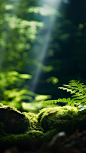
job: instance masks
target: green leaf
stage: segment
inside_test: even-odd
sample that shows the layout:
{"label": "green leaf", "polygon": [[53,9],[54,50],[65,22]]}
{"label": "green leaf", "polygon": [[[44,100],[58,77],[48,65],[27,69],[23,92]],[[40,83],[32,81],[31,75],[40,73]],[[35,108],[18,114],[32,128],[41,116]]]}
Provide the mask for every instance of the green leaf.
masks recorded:
{"label": "green leaf", "polygon": [[31,79],[33,77],[31,75],[25,74],[19,74],[19,77],[25,79]]}

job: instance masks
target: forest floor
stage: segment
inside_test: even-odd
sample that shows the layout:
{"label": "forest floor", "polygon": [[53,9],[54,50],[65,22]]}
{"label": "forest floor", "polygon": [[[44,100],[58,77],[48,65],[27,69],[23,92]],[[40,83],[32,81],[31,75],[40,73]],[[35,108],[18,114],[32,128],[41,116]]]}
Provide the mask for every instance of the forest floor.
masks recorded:
{"label": "forest floor", "polygon": [[79,112],[77,108],[68,106],[63,106],[65,107],[46,108],[42,109],[37,115],[29,112],[30,113],[22,113],[9,107],[0,107],[0,153],[86,153],[86,116],[86,112],[85,111],[81,112]]}

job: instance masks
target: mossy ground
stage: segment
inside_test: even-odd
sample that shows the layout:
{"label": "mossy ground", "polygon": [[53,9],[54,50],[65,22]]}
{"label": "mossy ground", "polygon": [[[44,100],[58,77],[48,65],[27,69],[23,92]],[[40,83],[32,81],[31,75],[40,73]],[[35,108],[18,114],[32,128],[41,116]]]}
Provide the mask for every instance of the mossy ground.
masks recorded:
{"label": "mossy ground", "polygon": [[53,129],[57,129],[58,132],[63,131],[64,131],[68,134],[67,135],[73,134],[72,133],[77,129],[81,131],[86,129],[86,112],[85,110],[81,112],[80,112],[78,108],[70,106],[64,106],[62,107],[58,106],[60,107],[48,108],[42,109],[38,115],[38,121],[40,125],[44,130],[44,132],[46,132]]}
{"label": "mossy ground", "polygon": [[[66,127],[69,127],[69,124],[73,129],[74,127],[78,113],[78,109],[75,107],[65,106],[63,107],[58,107],[48,108],[42,109],[38,115],[38,121],[40,125],[44,130],[44,132],[48,131],[52,129],[57,129],[58,131],[63,130],[69,129]],[[67,130],[66,132],[68,132]]]}
{"label": "mossy ground", "polygon": [[[8,146],[15,145],[24,147],[25,146],[32,147],[28,145],[32,143],[33,142],[35,144],[39,145],[43,142],[45,141],[49,141],[55,134],[61,131],[65,131],[68,136],[72,134],[77,129],[82,130],[86,129],[86,111],[80,112],[79,112],[78,108],[69,106],[62,106],[64,107],[56,106],[58,107],[45,108],[41,110],[40,111],[37,115],[29,112],[30,113],[21,113],[25,115],[25,116],[29,121],[29,125],[27,130],[22,134],[13,134],[15,133],[10,134],[6,133],[3,128],[3,126],[1,126],[2,133],[0,138],[0,142],[1,146]],[[23,120],[20,125],[20,129],[23,123],[24,124]]]}

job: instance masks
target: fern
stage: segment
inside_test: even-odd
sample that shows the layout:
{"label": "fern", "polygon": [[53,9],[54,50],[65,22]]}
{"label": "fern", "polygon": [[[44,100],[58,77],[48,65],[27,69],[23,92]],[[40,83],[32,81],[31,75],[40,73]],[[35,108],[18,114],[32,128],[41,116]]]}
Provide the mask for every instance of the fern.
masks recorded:
{"label": "fern", "polygon": [[75,106],[79,106],[77,107],[81,108],[81,110],[85,108],[86,110],[86,105],[85,107],[86,101],[86,85],[83,85],[85,84],[78,82],[80,81],[74,80],[70,80],[68,85],[64,84],[63,86],[65,87],[59,87],[59,89],[66,90],[68,93],[69,91],[71,95],[72,94],[71,98],[61,98],[63,99],[59,98],[58,100],[45,101],[45,104],[55,104],[59,102],[68,103],[68,105]]}
{"label": "fern", "polygon": [[83,107],[86,103],[86,85],[83,85],[85,84],[78,82],[80,81],[75,80],[71,80],[69,83],[69,85],[64,85],[66,84],[62,85],[65,87],[59,87],[59,89],[60,89],[67,90],[65,91],[72,93],[70,94],[74,94],[70,97],[72,97],[72,101],[73,103],[82,104]]}

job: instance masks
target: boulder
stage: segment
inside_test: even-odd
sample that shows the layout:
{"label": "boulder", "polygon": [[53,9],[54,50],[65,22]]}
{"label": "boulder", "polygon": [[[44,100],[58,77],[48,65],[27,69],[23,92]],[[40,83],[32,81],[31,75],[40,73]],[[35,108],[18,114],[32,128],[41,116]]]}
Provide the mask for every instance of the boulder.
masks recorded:
{"label": "boulder", "polygon": [[0,107],[0,135],[2,135],[2,133],[3,129],[6,133],[11,133],[16,134],[25,133],[26,130],[27,132],[29,125],[29,120],[30,119],[26,118],[26,116],[17,110],[13,108],[4,106],[2,107]]}

